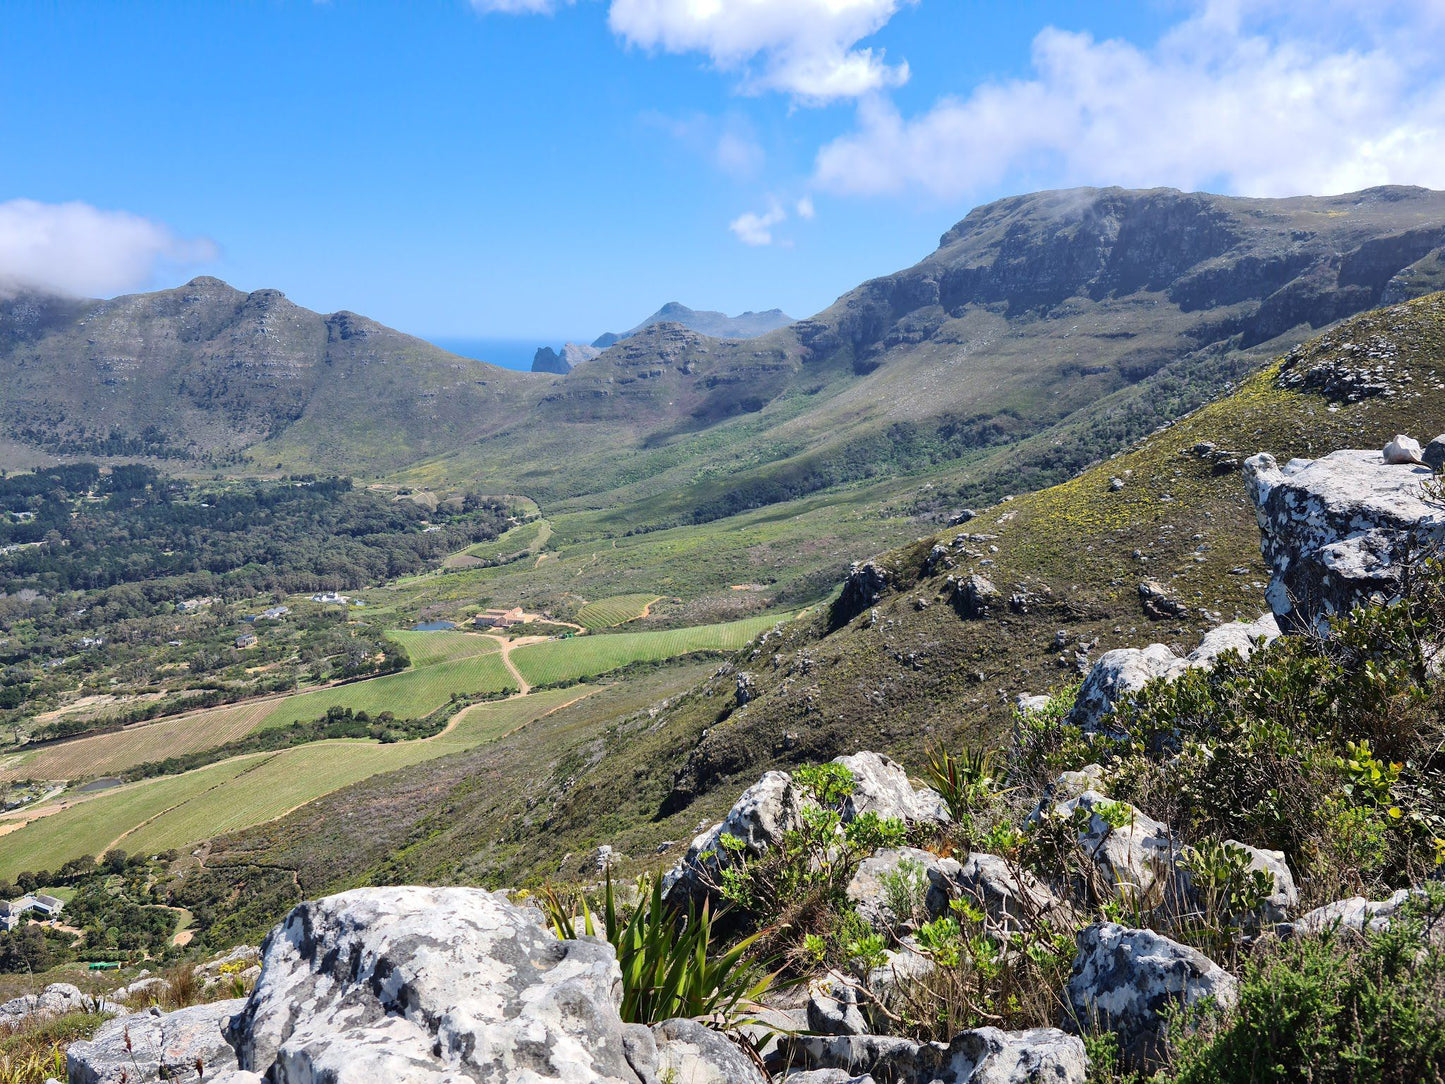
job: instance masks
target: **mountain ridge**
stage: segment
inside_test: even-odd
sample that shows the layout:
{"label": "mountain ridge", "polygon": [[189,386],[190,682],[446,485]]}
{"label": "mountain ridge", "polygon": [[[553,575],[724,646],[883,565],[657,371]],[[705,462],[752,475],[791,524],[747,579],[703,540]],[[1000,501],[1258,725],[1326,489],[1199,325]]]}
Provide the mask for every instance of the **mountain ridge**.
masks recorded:
{"label": "mountain ridge", "polygon": [[861,481],[941,470],[938,500],[966,504],[1060,479],[1189,409],[1312,331],[1382,302],[1425,292],[1440,279],[1445,242],[1445,192],[1384,187],[1343,196],[1271,200],[1118,188],[1032,193],[978,207],[940,237],[941,245],[912,267],[863,283],[818,314],[747,340],[715,339],[672,323],[653,324],[562,376],[513,373],[453,355],[352,314],[308,314],[273,290],[242,294],[207,278],[175,291],[56,307],[24,319],[24,303],[0,303],[0,434],[47,454],[138,454],[242,472],[270,469],[327,470],[444,487],[462,479],[495,492],[526,493],[562,511],[595,511],[601,533],[701,522]]}
{"label": "mountain ridge", "polygon": [[592,342],[591,346],[604,349],[635,335],[647,327],[662,323],[676,323],[689,330],[720,339],[745,339],[754,338],[794,322],[792,318],[777,308],[759,312],[749,310],[734,316],[713,310],[695,310],[679,302],[669,301],[644,321],[623,333],[605,333]]}

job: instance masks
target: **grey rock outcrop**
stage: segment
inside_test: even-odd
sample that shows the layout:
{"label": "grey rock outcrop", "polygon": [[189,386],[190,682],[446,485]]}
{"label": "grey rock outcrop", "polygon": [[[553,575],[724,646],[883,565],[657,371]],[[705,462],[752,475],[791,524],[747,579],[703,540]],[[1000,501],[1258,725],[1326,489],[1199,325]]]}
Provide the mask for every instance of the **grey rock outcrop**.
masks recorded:
{"label": "grey rock outcrop", "polygon": [[1262,903],[1259,918],[1266,922],[1277,923],[1285,921],[1298,905],[1299,895],[1292,873],[1288,866],[1283,852],[1253,847],[1235,840],[1225,840],[1225,846],[1240,849],[1247,853],[1250,859],[1248,868],[1252,871],[1262,871],[1270,875],[1273,880],[1273,890]]}
{"label": "grey rock outcrop", "polygon": [[767,1084],[767,1080],[755,1063],[733,1042],[718,1032],[694,1020],[688,1019],[671,1019],[654,1026],[652,1032],[656,1042],[657,1081],[673,1080],[690,1084]]}
{"label": "grey rock outcrop", "polygon": [[554,348],[544,346],[537,348],[530,370],[535,373],[544,373],[556,375],[565,375],[571,371],[572,366]]}
{"label": "grey rock outcrop", "polygon": [[[1182,852],[1167,826],[1151,818],[1126,803],[1116,803],[1096,791],[1086,791],[1078,797],[1040,807],[1030,819],[1035,821],[1046,813],[1077,824],[1077,839],[1079,846],[1097,868],[1105,886],[1113,895],[1134,899],[1149,895],[1161,884],[1166,893],[1179,891],[1177,864]],[[1116,826],[1103,816],[1104,806],[1127,815],[1122,825]]]}
{"label": "grey rock outcrop", "polygon": [[1171,940],[1151,930],[1130,929],[1113,923],[1098,923],[1079,932],[1077,953],[1067,991],[1071,1026],[1077,1030],[1112,1031],[1118,1036],[1121,1054],[1128,1065],[1145,1069],[1158,1064],[1166,1052],[1167,1011],[1174,1005],[1193,1007],[1208,998],[1224,1009],[1233,1005],[1237,996],[1237,980],[1197,950]]}
{"label": "grey rock outcrop", "polygon": [[565,343],[560,354],[561,362],[567,366],[569,371],[578,365],[596,358],[602,353],[602,348],[570,342]]}
{"label": "grey rock outcrop", "polygon": [[1445,470],[1445,433],[1432,439],[1426,446],[1421,455],[1422,462],[1437,474]]}
{"label": "grey rock outcrop", "polygon": [[121,1008],[105,998],[87,995],[71,983],[51,983],[41,993],[24,995],[9,1000],[0,1005],[0,1023],[17,1023],[21,1020],[32,1017],[49,1017],[78,1012],[104,1012],[114,1014]]}
{"label": "grey rock outcrop", "polygon": [[1027,870],[1010,864],[1000,857],[984,853],[971,853],[952,880],[959,895],[984,911],[986,926],[995,934],[1006,935],[1025,929],[1033,929],[1042,920],[1068,920],[1069,906]]}
{"label": "grey rock outcrop", "polygon": [[[801,825],[801,807],[808,799],[797,791],[788,772],[771,771],[743,794],[724,820],[695,837],[686,854],[663,879],[665,899],[679,908],[706,896],[722,868],[734,860],[720,840],[728,835],[742,842],[742,857],[760,857],[788,831]],[[914,788],[901,766],[887,757],[867,751],[833,760],[853,772],[854,788],[843,805],[841,817],[845,824],[864,813],[875,813],[882,818],[898,818],[909,824],[946,824],[948,817],[946,805],[936,791]]]}
{"label": "grey rock outcrop", "polygon": [[201,1064],[206,1082],[238,1067],[236,1054],[222,1032],[231,1018],[243,1008],[245,1002],[238,999],[191,1007],[165,1014],[156,1009],[111,1020],[102,1026],[90,1041],[73,1043],[67,1050],[68,1084],[147,1084],[161,1079],[176,1084],[190,1084],[201,1079],[196,1067]]}
{"label": "grey rock outcrop", "polygon": [[1306,913],[1294,922],[1293,929],[1295,933],[1323,933],[1335,929],[1348,929],[1358,932],[1387,930],[1400,909],[1410,898],[1410,889],[1400,889],[1385,900],[1374,901],[1358,896],[1332,902]]}
{"label": "grey rock outcrop", "polygon": [[729,858],[721,843],[722,836],[730,836],[744,843],[747,856],[757,858],[777,844],[784,832],[796,828],[801,823],[799,801],[788,773],[772,770],[744,793],[722,821],[694,838],[685,856],[664,878],[664,893],[670,904],[681,906],[704,897]]}
{"label": "grey rock outcrop", "polygon": [[947,1043],[916,1043],[906,1039],[872,1035],[828,1037],[807,1037],[793,1040],[790,1047],[805,1069],[830,1069],[850,1073],[870,1073],[877,1079],[902,1084],[1083,1084],[1088,1070],[1083,1042],[1052,1027],[1013,1032],[987,1027],[962,1032]]}
{"label": "grey rock outcrop", "polygon": [[1267,614],[1252,622],[1234,622],[1219,626],[1206,633],[1198,647],[1183,659],[1165,645],[1156,643],[1142,649],[1124,648],[1107,652],[1093,665],[1080,689],[1069,717],[1071,722],[1089,733],[1104,733],[1119,737],[1125,736],[1113,717],[1118,705],[1129,700],[1153,680],[1173,681],[1190,669],[1212,667],[1221,655],[1232,650],[1247,658],[1261,642],[1268,643],[1278,637],[1280,629],[1273,615]]}
{"label": "grey rock outcrop", "polygon": [[870,751],[835,758],[833,762],[847,767],[854,775],[854,789],[844,804],[843,817],[845,823],[864,813],[872,812],[883,818],[897,818],[909,824],[945,825],[949,818],[946,804],[938,793],[928,788],[914,788],[901,765],[887,757]]}
{"label": "grey rock outcrop", "polygon": [[440,1084],[466,1081],[631,1084],[638,1079],[628,1060],[616,998],[621,976],[611,947],[593,939],[558,941],[531,914],[490,893],[476,889],[408,887],[358,890],[298,905],[264,942],[262,975],[254,993],[227,1029],[242,1068],[263,1074],[272,1084],[394,1082],[398,1084]]}
{"label": "grey rock outcrop", "polygon": [[1272,576],[1265,596],[1284,631],[1328,635],[1331,620],[1370,600],[1398,597],[1408,547],[1426,548],[1445,540],[1445,506],[1429,498],[1423,487],[1434,475],[1428,466],[1386,463],[1377,451],[1341,450],[1311,461],[1294,459],[1281,468],[1273,457],[1263,453],[1247,459],[1244,470],[1262,534],[1261,550]]}
{"label": "grey rock outcrop", "polygon": [[831,623],[836,627],[845,624],[874,605],[890,587],[893,575],[884,567],[872,560],[851,565],[839,597],[832,606]]}
{"label": "grey rock outcrop", "polygon": [[[959,863],[916,848],[905,847],[881,850],[861,862],[845,891],[860,917],[878,930],[894,930],[909,926],[918,918],[933,919],[946,912],[960,868]],[[897,914],[898,892],[889,889],[898,889],[917,898],[912,901],[923,915]]]}
{"label": "grey rock outcrop", "polygon": [[955,589],[954,603],[960,614],[966,618],[977,619],[985,618],[1002,603],[1003,597],[998,588],[987,578],[978,574],[972,574],[956,584]]}
{"label": "grey rock outcrop", "polygon": [[808,1030],[819,1035],[852,1036],[867,1034],[871,1027],[864,1009],[870,998],[857,981],[837,971],[830,971],[809,982],[806,1010]]}

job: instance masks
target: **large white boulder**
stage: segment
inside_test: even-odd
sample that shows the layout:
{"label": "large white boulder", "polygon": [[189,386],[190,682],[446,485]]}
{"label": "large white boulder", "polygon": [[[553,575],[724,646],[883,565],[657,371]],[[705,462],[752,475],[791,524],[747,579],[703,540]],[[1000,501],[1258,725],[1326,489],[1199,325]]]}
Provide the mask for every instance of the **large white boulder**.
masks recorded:
{"label": "large white boulder", "polygon": [[[723,820],[695,837],[684,857],[663,877],[664,896],[674,907],[701,900],[717,880],[720,870],[736,860],[723,845],[723,836],[730,836],[743,844],[741,858],[757,858],[776,845],[786,832],[801,826],[801,810],[810,800],[784,771],[770,771],[745,792]],[[845,824],[868,812],[883,818],[897,818],[910,825],[942,825],[948,822],[947,807],[940,795],[928,788],[914,788],[903,768],[889,758],[873,752],[864,751],[832,761],[849,769],[853,777],[853,790],[844,802],[840,818]]]}
{"label": "large white boulder", "polygon": [[1155,680],[1174,681],[1191,669],[1212,668],[1224,652],[1235,651],[1246,658],[1262,644],[1268,644],[1281,634],[1273,614],[1266,614],[1252,622],[1234,622],[1219,626],[1206,633],[1198,647],[1182,658],[1165,645],[1156,643],[1143,648],[1122,648],[1107,652],[1094,663],[1081,686],[1068,719],[1087,733],[1104,733],[1119,737],[1127,736],[1114,715],[1119,707],[1134,697],[1150,682]]}
{"label": "large white boulder", "polygon": [[358,890],[299,905],[267,938],[262,949],[262,973],[254,993],[227,1030],[243,1069],[260,1073],[272,1084],[368,1084],[383,1080],[399,1084],[441,1084],[481,1079],[503,1084],[637,1084],[638,1077],[628,1061],[618,1003],[620,972],[610,945],[589,938],[559,942],[535,916],[498,896],[477,889],[401,887]]}
{"label": "large white boulder", "polygon": [[1425,491],[1434,474],[1429,467],[1406,462],[1390,463],[1377,451],[1339,450],[1315,460],[1292,460],[1282,468],[1270,454],[1253,455],[1244,465],[1248,490],[1254,503],[1262,537],[1261,550],[1272,575],[1266,597],[1283,630],[1328,635],[1331,620],[1370,600],[1397,597],[1408,543],[1424,548],[1445,540],[1445,507]]}

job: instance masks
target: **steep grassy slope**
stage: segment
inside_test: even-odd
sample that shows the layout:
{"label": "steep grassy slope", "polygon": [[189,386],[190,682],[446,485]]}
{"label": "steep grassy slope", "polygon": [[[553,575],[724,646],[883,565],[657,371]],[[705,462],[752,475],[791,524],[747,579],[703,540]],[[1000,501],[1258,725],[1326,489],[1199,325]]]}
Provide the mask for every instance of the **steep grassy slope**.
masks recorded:
{"label": "steep grassy slope", "polygon": [[[890,584],[875,604],[851,615],[846,608],[769,633],[735,661],[649,713],[618,719],[600,698],[589,702],[593,727],[559,728],[544,742],[502,742],[487,751],[500,759],[486,771],[527,779],[527,788],[479,805],[466,800],[475,790],[459,763],[442,774],[406,775],[376,779],[267,830],[218,843],[217,852],[250,862],[306,867],[308,891],[369,879],[473,879],[494,884],[587,869],[589,847],[610,842],[648,866],[664,861],[768,766],[823,759],[864,747],[889,751],[915,767],[930,741],[954,747],[993,743],[1009,726],[1012,697],[1076,681],[1076,644],[1090,644],[1089,653],[1159,640],[1188,651],[1205,628],[1237,616],[1252,618],[1264,610],[1257,527],[1237,469],[1241,456],[1265,449],[1281,457],[1318,455],[1340,446],[1380,446],[1398,430],[1426,437],[1445,426],[1445,294],[1357,318],[1243,382],[1233,393],[1063,485],[995,506],[967,524],[882,556]],[[426,805],[394,857],[335,812],[360,801],[391,803],[401,794]],[[954,604],[951,582],[975,572],[987,576],[1017,607],[1000,602],[987,617],[966,618]],[[1343,387],[1342,373],[1381,367],[1378,392],[1355,402],[1333,400],[1314,388]],[[1145,614],[1138,587],[1147,578],[1187,606],[1183,615],[1158,620]],[[739,707],[734,669],[751,674],[752,697]],[[326,815],[326,840],[314,855],[301,852]],[[336,863],[355,848],[364,865],[341,872]],[[929,562],[936,543],[948,556]],[[650,853],[669,840],[664,858]]]}

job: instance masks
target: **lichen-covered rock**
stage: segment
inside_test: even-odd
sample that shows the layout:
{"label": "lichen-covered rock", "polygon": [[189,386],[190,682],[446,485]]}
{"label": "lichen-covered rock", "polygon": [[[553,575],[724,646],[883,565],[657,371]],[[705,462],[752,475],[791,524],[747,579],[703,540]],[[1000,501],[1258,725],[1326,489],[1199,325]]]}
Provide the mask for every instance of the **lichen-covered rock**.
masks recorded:
{"label": "lichen-covered rock", "polygon": [[1299,917],[1292,926],[1295,933],[1321,933],[1336,929],[1347,929],[1359,932],[1369,931],[1378,932],[1388,929],[1402,906],[1410,899],[1410,889],[1401,889],[1382,901],[1371,901],[1361,896],[1335,901],[1315,909]]}
{"label": "lichen-covered rock", "polygon": [[1186,608],[1184,604],[1172,596],[1164,586],[1153,580],[1145,580],[1138,585],[1138,592],[1142,608],[1148,616],[1158,618],[1176,616],[1184,612]]}
{"label": "lichen-covered rock", "polygon": [[1055,799],[1060,800],[1076,797],[1088,790],[1105,793],[1107,788],[1105,768],[1098,764],[1089,764],[1080,769],[1061,772],[1054,781],[1052,795]]}
{"label": "lichen-covered rock", "polygon": [[972,619],[980,619],[988,616],[1002,601],[1003,596],[997,587],[987,578],[978,574],[973,574],[958,583],[955,587],[955,605],[962,616]]}
{"label": "lichen-covered rock", "polygon": [[1298,891],[1283,852],[1253,847],[1235,840],[1226,840],[1224,845],[1244,850],[1250,856],[1249,869],[1266,872],[1273,878],[1274,889],[1261,905],[1260,918],[1269,923],[1284,922],[1299,903]]}
{"label": "lichen-covered rock", "polygon": [[920,824],[942,825],[948,823],[949,817],[946,804],[938,793],[928,788],[914,788],[902,767],[890,758],[873,752],[864,751],[856,754],[836,758],[833,763],[844,765],[854,774],[854,788],[844,805],[843,820],[847,822],[864,813],[872,812],[883,818],[897,818],[911,825]]}
{"label": "lichen-covered rock", "polygon": [[[1136,899],[1151,893],[1162,880],[1167,893],[1178,889],[1177,864],[1183,850],[1166,825],[1151,818],[1127,803],[1118,803],[1095,791],[1086,791],[1081,795],[1037,809],[1030,821],[1035,821],[1050,811],[1054,817],[1073,820],[1078,812],[1077,840],[1080,847],[1098,869],[1104,883],[1115,895]],[[1117,825],[1104,816],[1105,811],[1121,823]]]}
{"label": "lichen-covered rock", "polygon": [[1265,596],[1284,631],[1328,635],[1331,620],[1372,599],[1397,598],[1409,538],[1421,547],[1445,541],[1445,507],[1427,497],[1423,485],[1434,476],[1428,465],[1386,463],[1377,451],[1340,450],[1313,461],[1293,460],[1282,469],[1271,455],[1257,454],[1245,462],[1246,477],[1262,534],[1261,549],[1272,576]]}
{"label": "lichen-covered rock", "polygon": [[1075,1030],[1097,1032],[1112,1031],[1118,1036],[1121,1055],[1128,1066],[1146,1069],[1159,1064],[1166,1050],[1167,1012],[1176,1004],[1191,1007],[1209,999],[1224,1009],[1235,1004],[1238,983],[1229,973],[1192,947],[1179,944],[1151,930],[1131,929],[1112,923],[1098,923],[1079,932],[1078,949],[1067,991],[1070,1026]]}
{"label": "lichen-covered rock", "polygon": [[724,1035],[692,1019],[671,1019],[654,1026],[652,1030],[657,1044],[657,1081],[673,1080],[690,1084],[767,1084],[766,1078],[753,1060]]}
{"label": "lichen-covered rock", "polygon": [[1190,669],[1212,667],[1225,651],[1235,651],[1247,658],[1262,643],[1269,643],[1281,633],[1273,615],[1265,615],[1253,622],[1234,622],[1219,626],[1206,633],[1198,647],[1182,659],[1165,645],[1155,643],[1142,649],[1125,648],[1108,651],[1094,663],[1080,689],[1068,720],[1088,733],[1103,733],[1117,737],[1126,737],[1113,717],[1117,707],[1138,693],[1151,681],[1158,679],[1173,682]]}
{"label": "lichen-covered rock", "polygon": [[68,983],[51,983],[39,994],[22,995],[0,1004],[0,1023],[14,1024],[27,1017],[48,1017],[81,1012],[100,1012],[114,1014],[122,1010],[110,1000],[85,994],[78,987]]}
{"label": "lichen-covered rock", "polygon": [[[933,919],[946,912],[960,868],[955,860],[942,858],[921,849],[906,847],[881,850],[862,861],[845,891],[860,916],[877,930],[889,930],[910,926],[916,918]],[[918,897],[910,901],[916,904],[923,915],[899,914],[895,908],[902,902],[895,898],[901,894]]]}
{"label": "lichen-covered rock", "polygon": [[851,564],[839,597],[832,606],[831,621],[834,626],[845,624],[874,605],[889,588],[892,577],[890,571],[873,561]]}
{"label": "lichen-covered rock", "polygon": [[1078,693],[1069,720],[1087,733],[1103,732],[1123,736],[1111,719],[1117,705],[1141,690],[1151,681],[1157,679],[1173,679],[1188,669],[1188,664],[1163,644],[1153,644],[1143,649],[1125,648],[1108,651],[1095,662]]}
{"label": "lichen-covered rock", "polygon": [[206,1081],[237,1067],[237,1056],[222,1030],[234,1015],[242,1010],[245,1001],[238,999],[195,1006],[168,1013],[155,1009],[114,1019],[104,1024],[90,1041],[72,1043],[67,1051],[68,1084],[151,1084],[163,1080],[173,1084],[191,1084],[202,1079],[196,1068],[200,1064]]}
{"label": "lichen-covered rock", "polygon": [[916,1043],[906,1039],[873,1035],[801,1038],[793,1041],[792,1048],[805,1068],[835,1069],[847,1073],[863,1073],[898,1084],[1084,1084],[1088,1067],[1084,1046],[1078,1038],[1049,1027],[1009,1033],[989,1026],[959,1033],[950,1043]]}
{"label": "lichen-covered rock", "polygon": [[778,842],[784,833],[800,826],[800,802],[787,772],[771,771],[743,793],[723,821],[695,837],[686,854],[665,877],[663,886],[665,898],[679,908],[704,897],[729,858],[721,843],[723,835],[742,841],[747,857],[758,858]]}
{"label": "lichen-covered rock", "polygon": [[806,1009],[808,1030],[819,1035],[849,1036],[866,1034],[871,1029],[863,1008],[871,999],[860,987],[858,982],[836,971],[829,971],[809,983]]}
{"label": "lichen-covered rock", "polygon": [[1026,929],[1035,929],[1040,921],[1053,920],[1068,921],[1069,911],[1067,904],[1028,871],[994,855],[976,852],[970,854],[953,879],[957,894],[985,912],[985,923],[992,932],[1005,935]]}
{"label": "lichen-covered rock", "polygon": [[[721,842],[723,835],[742,841],[744,857],[759,857],[779,842],[785,832],[800,827],[802,805],[811,800],[799,792],[788,773],[773,770],[744,792],[725,819],[694,838],[685,856],[663,877],[664,896],[671,905],[682,907],[705,898],[717,881],[719,871],[734,859]],[[948,822],[947,807],[940,795],[928,788],[914,789],[902,767],[887,757],[867,751],[834,759],[853,773],[853,788],[840,813],[844,824],[870,811],[882,818],[898,818],[911,825],[922,824],[942,825]]]}
{"label": "lichen-covered rock", "polygon": [[261,1073],[272,1084],[367,1084],[383,1080],[400,1084],[443,1084],[472,1080],[534,1084],[634,1084],[638,1079],[627,1058],[617,998],[621,975],[610,945],[591,939],[559,941],[531,914],[496,895],[476,889],[403,887],[357,890],[299,905],[264,941],[262,975],[252,996],[227,1029],[243,1069]]}

